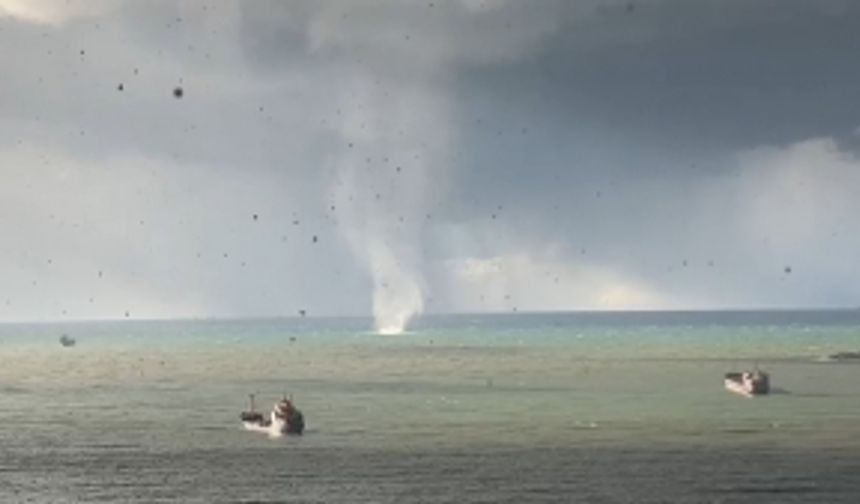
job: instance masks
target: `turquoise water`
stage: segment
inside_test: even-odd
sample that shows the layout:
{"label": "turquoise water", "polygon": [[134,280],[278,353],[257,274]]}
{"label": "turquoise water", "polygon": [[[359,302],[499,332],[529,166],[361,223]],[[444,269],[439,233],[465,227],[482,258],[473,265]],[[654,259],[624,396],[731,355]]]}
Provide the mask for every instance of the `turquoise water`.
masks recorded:
{"label": "turquoise water", "polygon": [[[426,317],[401,336],[373,335],[369,319],[328,319],[85,323],[0,326],[0,456],[0,501],[234,502],[238,500],[340,502],[470,502],[603,500],[609,502],[728,502],[754,495],[759,502],[859,500],[860,490],[853,472],[860,474],[860,364],[826,362],[822,357],[838,351],[860,350],[860,312],[566,314]],[[237,416],[251,391],[267,406],[284,392],[292,394],[308,419],[308,433],[302,438],[274,439],[241,430]],[[776,394],[749,401],[722,389],[722,373],[756,364],[771,372]],[[77,346],[65,349],[57,341],[64,332],[77,339]]]}

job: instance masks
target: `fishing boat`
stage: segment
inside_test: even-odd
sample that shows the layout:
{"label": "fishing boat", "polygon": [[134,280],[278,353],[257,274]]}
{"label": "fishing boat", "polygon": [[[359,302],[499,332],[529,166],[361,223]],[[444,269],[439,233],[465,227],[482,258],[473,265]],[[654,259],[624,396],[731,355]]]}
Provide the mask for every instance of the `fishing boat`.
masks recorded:
{"label": "fishing boat", "polygon": [[250,410],[241,413],[240,418],[246,429],[254,431],[269,433],[271,435],[281,435],[285,434],[300,435],[304,432],[305,424],[303,413],[294,405],[293,400],[285,395],[282,400],[274,404],[273,408],[268,419],[255,409],[254,394],[250,394]]}
{"label": "fishing boat", "polygon": [[728,390],[747,397],[751,397],[769,394],[770,390],[770,384],[769,375],[762,371],[755,369],[754,371],[734,372],[726,373],[724,381],[725,387]]}

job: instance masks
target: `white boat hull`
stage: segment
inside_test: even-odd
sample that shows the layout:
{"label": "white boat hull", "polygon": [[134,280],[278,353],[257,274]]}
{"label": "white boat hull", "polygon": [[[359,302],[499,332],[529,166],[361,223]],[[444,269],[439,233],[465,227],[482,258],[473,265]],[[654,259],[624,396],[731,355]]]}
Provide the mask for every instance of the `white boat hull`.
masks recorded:
{"label": "white boat hull", "polygon": [[745,397],[752,398],[756,396],[742,384],[730,379],[725,379],[724,383],[726,389],[732,392],[736,393]]}
{"label": "white boat hull", "polygon": [[280,437],[288,433],[288,427],[287,423],[278,417],[274,413],[270,413],[270,418],[268,423],[264,424],[253,422],[243,422],[244,428],[249,431],[258,432],[267,434],[271,437]]}

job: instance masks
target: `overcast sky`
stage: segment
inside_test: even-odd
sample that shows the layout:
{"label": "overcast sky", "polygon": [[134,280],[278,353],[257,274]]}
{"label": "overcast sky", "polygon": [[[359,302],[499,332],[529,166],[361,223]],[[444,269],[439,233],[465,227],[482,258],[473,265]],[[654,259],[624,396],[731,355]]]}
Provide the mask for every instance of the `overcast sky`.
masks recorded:
{"label": "overcast sky", "polygon": [[228,2],[198,1],[0,0],[0,320],[237,316],[378,315],[382,326],[396,326],[414,312],[801,307],[856,307],[860,300],[860,1],[493,1],[489,0]]}

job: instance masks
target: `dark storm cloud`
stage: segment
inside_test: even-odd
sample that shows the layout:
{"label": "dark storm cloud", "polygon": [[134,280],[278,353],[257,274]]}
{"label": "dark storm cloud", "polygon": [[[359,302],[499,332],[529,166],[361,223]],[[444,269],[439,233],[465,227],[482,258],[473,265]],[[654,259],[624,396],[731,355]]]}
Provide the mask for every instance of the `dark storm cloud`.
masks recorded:
{"label": "dark storm cloud", "polygon": [[[859,189],[853,148],[860,110],[857,24],[860,8],[855,2],[687,2],[439,1],[429,2],[0,2],[0,64],[9,78],[1,80],[0,159],[3,169],[3,221],[6,278],[4,319],[113,316],[127,309],[144,316],[356,313],[384,310],[395,319],[412,310],[442,310],[835,305],[856,304],[860,272],[852,259],[860,246],[851,233],[859,211],[850,190]],[[109,271],[96,283],[95,271]]]}
{"label": "dark storm cloud", "polygon": [[818,136],[842,135],[853,130],[860,110],[860,68],[852,62],[860,46],[856,31],[860,6],[852,2],[640,2],[632,12],[599,11],[582,23],[572,17],[526,60],[468,68],[460,74],[458,91],[470,117],[484,119],[484,123],[511,134],[534,118],[549,131],[534,131],[538,136],[555,132],[556,137],[575,139],[580,125],[596,128],[604,135],[614,134],[633,144],[657,144],[662,148],[709,154],[770,144],[781,144]]}

